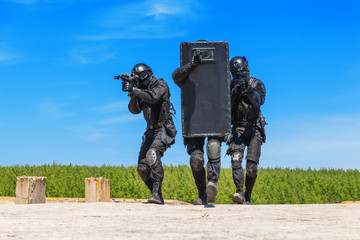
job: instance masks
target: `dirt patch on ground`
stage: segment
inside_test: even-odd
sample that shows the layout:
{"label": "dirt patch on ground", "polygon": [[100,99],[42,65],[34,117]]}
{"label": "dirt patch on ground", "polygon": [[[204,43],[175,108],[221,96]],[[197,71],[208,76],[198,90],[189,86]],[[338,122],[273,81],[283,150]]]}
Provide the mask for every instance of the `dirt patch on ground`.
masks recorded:
{"label": "dirt patch on ground", "polygon": [[76,203],[70,202],[60,203],[56,202],[44,204],[30,205],[15,205],[10,202],[0,205],[0,239],[204,239],[332,239],[360,239],[360,204],[294,205],[216,205],[208,207],[176,204],[155,205],[138,202],[132,203],[126,202],[94,203]]}

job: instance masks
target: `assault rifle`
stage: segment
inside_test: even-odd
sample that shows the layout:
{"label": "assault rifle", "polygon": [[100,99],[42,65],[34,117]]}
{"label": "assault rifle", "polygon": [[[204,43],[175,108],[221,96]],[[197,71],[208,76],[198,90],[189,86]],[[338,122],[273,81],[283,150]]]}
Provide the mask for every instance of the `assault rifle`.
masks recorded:
{"label": "assault rifle", "polygon": [[234,79],[236,80],[232,80],[233,89],[237,89],[234,91],[237,91],[239,93],[244,93],[248,87],[248,85],[247,81],[243,79],[239,80],[240,79]]}
{"label": "assault rifle", "polygon": [[123,74],[116,76],[114,76],[114,79],[117,80],[122,80],[124,82],[128,82],[132,84],[133,85],[131,86],[138,87],[138,81],[132,76],[134,75],[130,75],[126,73],[123,73]]}
{"label": "assault rifle", "polygon": [[[129,75],[128,73],[123,73],[123,74],[116,76],[114,76],[114,79],[117,80],[121,80],[124,82],[122,83],[128,82],[134,87],[138,87],[139,84],[137,79],[132,75],[134,74]],[[131,97],[131,93],[129,91],[128,96],[129,97]]]}

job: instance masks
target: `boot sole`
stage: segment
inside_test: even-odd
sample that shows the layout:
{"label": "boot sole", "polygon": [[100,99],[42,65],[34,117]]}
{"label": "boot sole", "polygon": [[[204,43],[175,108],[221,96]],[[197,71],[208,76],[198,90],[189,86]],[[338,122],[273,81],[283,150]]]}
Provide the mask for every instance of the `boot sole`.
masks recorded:
{"label": "boot sole", "polygon": [[208,185],[206,189],[207,197],[207,202],[214,203],[216,201],[216,197],[218,193],[217,187],[213,185]]}
{"label": "boot sole", "polygon": [[238,195],[233,195],[232,199],[233,201],[234,202],[239,204],[243,204],[245,202],[245,198],[243,196],[242,198],[240,194]]}
{"label": "boot sole", "polygon": [[164,202],[160,200],[154,199],[148,199],[148,203],[160,204],[164,204]]}
{"label": "boot sole", "polygon": [[193,205],[204,205],[207,203],[205,203],[200,199],[202,198],[197,198],[197,199],[193,201]]}

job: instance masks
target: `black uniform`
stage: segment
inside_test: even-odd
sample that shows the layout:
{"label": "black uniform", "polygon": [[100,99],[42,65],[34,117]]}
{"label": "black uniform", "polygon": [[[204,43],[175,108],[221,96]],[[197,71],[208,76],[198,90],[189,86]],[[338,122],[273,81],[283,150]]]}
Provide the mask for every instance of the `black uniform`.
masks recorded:
{"label": "black uniform", "polygon": [[[199,192],[199,197],[202,201],[202,203],[206,203],[206,178],[204,164],[204,153],[203,146],[204,148],[205,137],[192,137],[190,138],[184,137],[184,145],[187,146],[187,151],[190,156],[190,164],[195,182]],[[208,137],[207,147],[206,147],[208,159],[207,168],[207,178],[208,182],[212,182],[216,184],[218,181],[220,173],[221,163],[220,157],[221,151],[221,143],[223,140],[223,138],[215,137]],[[196,66],[191,62],[178,68],[173,72],[172,77],[175,83],[181,88],[188,79],[191,72]]]}
{"label": "black uniform", "polygon": [[172,119],[172,115],[170,111],[171,106],[169,89],[166,83],[162,78],[158,79],[153,76],[151,76],[149,86],[145,89],[134,88],[130,95],[131,99],[128,106],[131,113],[138,114],[142,111],[147,124],[147,129],[143,137],[138,159],[138,173],[151,192],[153,192],[153,188],[158,188],[161,197],[161,182],[163,181],[164,173],[162,165],[161,158],[168,147],[175,143],[176,130]]}
{"label": "black uniform", "polygon": [[257,168],[261,152],[261,146],[265,141],[265,134],[264,127],[266,123],[264,118],[260,110],[260,106],[264,104],[266,91],[263,83],[258,79],[250,77],[246,83],[233,79],[231,87],[232,120],[232,135],[228,142],[229,147],[227,151],[227,154],[231,155],[232,170],[233,174],[233,179],[237,189],[237,193],[243,194],[244,174],[242,167],[242,161],[244,154],[245,146],[248,147],[246,158],[246,180],[245,185],[246,189],[245,194],[245,201],[250,202],[251,194],[257,175]]}

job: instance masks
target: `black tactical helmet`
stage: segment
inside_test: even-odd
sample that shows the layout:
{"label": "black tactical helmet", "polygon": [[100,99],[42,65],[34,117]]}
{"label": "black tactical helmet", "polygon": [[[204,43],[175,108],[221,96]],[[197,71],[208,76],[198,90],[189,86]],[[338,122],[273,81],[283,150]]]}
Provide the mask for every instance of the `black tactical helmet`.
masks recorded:
{"label": "black tactical helmet", "polygon": [[150,82],[151,76],[152,78],[153,73],[150,67],[143,63],[139,63],[134,66],[132,70],[131,76],[137,80],[139,89],[140,88],[143,89],[147,88]]}
{"label": "black tactical helmet", "polygon": [[143,63],[139,63],[134,66],[131,73],[133,77],[138,78],[143,81],[144,80],[147,78],[150,78],[153,74],[153,73],[150,67]]}
{"label": "black tactical helmet", "polygon": [[248,72],[250,71],[248,66],[248,62],[246,58],[245,57],[241,57],[237,56],[238,57],[233,57],[230,61],[230,71],[232,74],[234,76],[233,72],[234,73],[241,71],[245,71]]}

